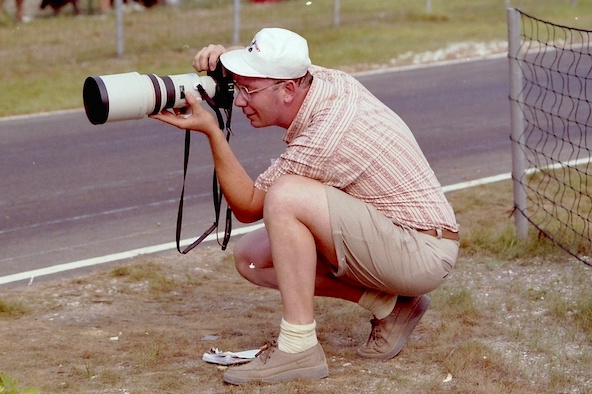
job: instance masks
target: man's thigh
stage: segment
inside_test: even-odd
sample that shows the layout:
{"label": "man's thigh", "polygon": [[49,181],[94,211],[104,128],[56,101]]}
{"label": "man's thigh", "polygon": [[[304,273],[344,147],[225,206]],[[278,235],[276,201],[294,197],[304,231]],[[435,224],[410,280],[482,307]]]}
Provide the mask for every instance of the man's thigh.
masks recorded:
{"label": "man's thigh", "polygon": [[327,198],[324,184],[316,180],[296,175],[284,175],[276,180],[268,191],[265,201],[264,214],[264,220],[271,240],[272,248],[282,248],[284,244],[288,244],[293,234],[287,231],[286,223],[291,223],[295,220],[302,224],[314,239],[317,254],[321,255],[327,262],[336,265],[336,258],[332,236],[330,219]]}
{"label": "man's thigh", "polygon": [[424,294],[437,288],[449,274],[455,262],[458,251],[458,242],[434,237],[395,224],[372,206],[334,188],[326,187],[330,213],[332,231],[338,262],[338,267],[335,275],[348,282],[398,295],[415,295]]}
{"label": "man's thigh", "polygon": [[[273,267],[273,263],[269,238],[266,228],[263,227],[246,234],[239,238],[234,248],[234,255],[235,261],[239,264],[249,265],[253,262],[253,267],[260,269]],[[318,275],[327,275],[332,273],[335,268],[321,253],[318,253],[317,269]]]}

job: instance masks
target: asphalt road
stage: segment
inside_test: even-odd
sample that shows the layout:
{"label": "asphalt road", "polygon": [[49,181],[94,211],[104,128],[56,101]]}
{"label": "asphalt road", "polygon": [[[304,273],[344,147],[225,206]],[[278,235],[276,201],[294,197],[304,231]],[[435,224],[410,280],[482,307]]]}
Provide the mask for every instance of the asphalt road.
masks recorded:
{"label": "asphalt road", "polygon": [[[91,125],[82,111],[0,119],[0,277],[16,273],[174,241],[177,206],[182,182],[183,147],[184,132],[150,119],[109,123],[98,126]],[[511,171],[510,141],[508,62],[505,57],[359,75],[359,80],[400,115],[409,125],[442,184],[447,185]],[[187,184],[183,238],[197,237],[214,221],[211,188],[212,165],[210,153],[203,136],[193,135]],[[239,159],[253,177],[262,172],[283,148],[281,128],[253,130],[240,111],[235,109],[231,142]]]}

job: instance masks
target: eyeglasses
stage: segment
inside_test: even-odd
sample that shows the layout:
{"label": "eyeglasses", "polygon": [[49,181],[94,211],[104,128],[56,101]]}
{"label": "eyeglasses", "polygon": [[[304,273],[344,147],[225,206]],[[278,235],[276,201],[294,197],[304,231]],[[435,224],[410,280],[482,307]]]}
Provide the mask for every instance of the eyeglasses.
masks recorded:
{"label": "eyeglasses", "polygon": [[252,90],[250,90],[246,87],[238,84],[236,82],[232,83],[234,84],[235,91],[238,91],[246,101],[251,101],[252,97],[253,94],[257,93],[275,86],[285,82],[286,81],[278,81],[270,85]]}

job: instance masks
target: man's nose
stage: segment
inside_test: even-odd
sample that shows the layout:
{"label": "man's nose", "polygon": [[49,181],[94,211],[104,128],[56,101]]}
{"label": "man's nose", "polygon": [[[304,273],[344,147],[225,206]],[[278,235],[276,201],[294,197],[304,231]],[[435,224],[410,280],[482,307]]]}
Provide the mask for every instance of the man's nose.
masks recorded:
{"label": "man's nose", "polygon": [[234,104],[238,107],[244,107],[247,105],[247,101],[239,91],[235,96],[234,100]]}

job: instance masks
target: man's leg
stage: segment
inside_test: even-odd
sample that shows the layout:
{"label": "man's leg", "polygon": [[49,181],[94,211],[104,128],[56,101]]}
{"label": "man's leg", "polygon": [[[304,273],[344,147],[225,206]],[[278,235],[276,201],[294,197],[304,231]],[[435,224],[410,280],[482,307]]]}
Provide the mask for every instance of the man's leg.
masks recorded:
{"label": "man's leg", "polygon": [[[240,384],[255,381],[272,382],[297,378],[321,378],[328,375],[328,367],[324,353],[316,337],[316,323],[314,319],[314,298],[317,279],[317,257],[319,253],[328,262],[336,262],[327,200],[324,187],[320,182],[297,176],[284,176],[276,181],[265,197],[264,218],[268,236],[267,241],[261,232],[251,238],[257,238],[261,246],[270,252],[259,250],[250,257],[258,259],[261,265],[259,275],[253,275],[253,282],[269,287],[278,287],[282,297],[283,315],[277,346],[271,345],[264,353],[248,364],[227,370],[223,378],[227,383]],[[248,269],[239,263],[240,269],[248,275]]]}
{"label": "man's leg", "polygon": [[[264,217],[267,231],[260,230],[248,236],[243,237],[234,250],[237,268],[241,274],[254,283],[271,288],[278,288],[281,292],[284,315],[277,346],[270,346],[264,354],[252,362],[240,367],[230,369],[223,375],[227,383],[239,384],[257,380],[270,382],[301,377],[320,378],[328,374],[325,356],[316,339],[314,315],[314,295],[332,296],[358,302],[367,289],[347,284],[329,275],[337,261],[331,225],[326,188],[318,182],[297,176],[286,176],[279,179],[269,191],[265,201]],[[384,304],[379,297],[370,297],[368,304]],[[400,330],[395,323],[390,338]],[[282,350],[282,343],[290,345]],[[365,353],[365,357],[378,357]],[[314,336],[311,342],[311,331]],[[393,304],[392,298],[388,303]]]}
{"label": "man's leg", "polygon": [[[318,211],[312,213],[313,220],[319,218],[325,220],[321,224],[325,234],[323,238],[317,236],[317,259],[314,295],[338,298],[358,303],[375,315],[376,320],[383,319],[391,314],[397,296],[366,288],[361,285],[335,277],[337,261],[334,245],[326,191],[326,187],[317,182],[298,177],[287,177],[297,181],[285,188],[285,192],[289,198],[301,198],[304,202],[303,206],[308,209],[315,206],[308,203],[308,199],[312,198],[318,204]],[[278,282],[271,251],[271,245],[267,230],[265,228],[243,236],[235,247],[235,261],[237,269],[244,277],[253,283],[261,286],[278,289]],[[282,203],[283,199],[279,198],[277,203],[282,214],[289,214],[289,206]],[[269,207],[267,199],[265,204]],[[285,238],[291,238],[290,234]],[[296,254],[299,252],[290,252]]]}
{"label": "man's leg", "polygon": [[369,287],[357,304],[373,312],[372,331],[366,343],[360,347],[358,354],[363,357],[383,359],[392,358],[400,352],[412,331],[429,305],[429,298],[425,296],[412,297],[395,296],[391,294],[419,295],[431,291],[446,274],[445,270],[438,266],[442,265],[440,258],[447,259],[446,254],[436,255],[432,252],[438,250],[437,239],[429,235],[421,235],[411,230],[397,226],[391,220],[367,204],[336,189],[327,189],[326,193],[331,204],[331,218],[333,231],[339,232],[339,237],[334,238],[340,259],[344,256],[347,260],[347,265],[342,268],[345,277],[359,278]]}
{"label": "man's leg", "polygon": [[[278,289],[276,274],[271,255],[271,251],[268,234],[266,228],[262,228],[245,235],[239,239],[234,248],[234,258],[237,271],[246,279],[255,284],[260,286],[274,289]],[[346,300],[357,303],[364,292],[365,288],[347,283],[334,276],[332,265],[322,256],[317,256],[317,265],[315,283],[315,296],[320,296],[337,298]]]}
{"label": "man's leg", "polygon": [[316,181],[297,176],[284,176],[276,181],[267,193],[264,209],[264,219],[269,238],[272,259],[275,269],[278,286],[282,296],[284,319],[293,324],[311,324],[314,318],[313,305],[316,274],[317,252],[321,254],[331,263],[337,262],[333,243],[328,206],[324,185]]}
{"label": "man's leg", "polygon": [[368,339],[363,345],[358,348],[357,353],[360,357],[386,360],[397,356],[404,346],[415,327],[426,311],[430,303],[430,298],[425,295],[414,297],[407,297],[399,296],[396,300],[396,304],[391,313],[385,317],[380,319],[375,316],[371,321],[372,329]]}

